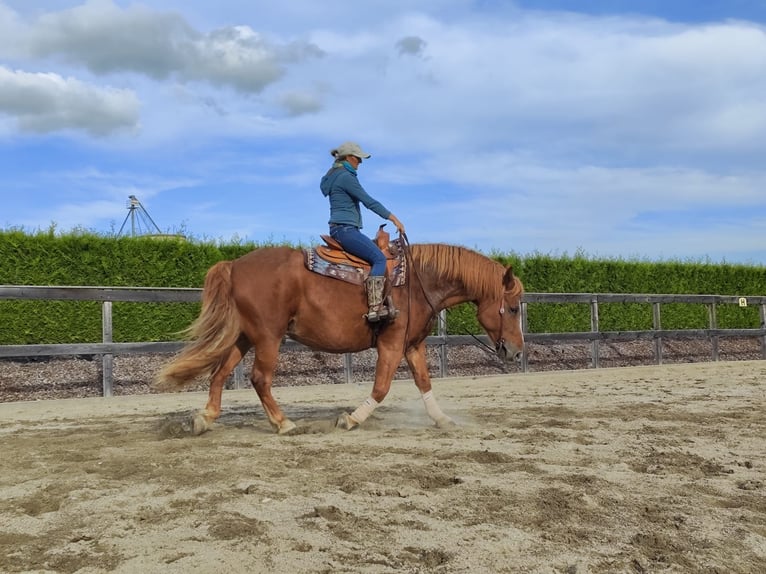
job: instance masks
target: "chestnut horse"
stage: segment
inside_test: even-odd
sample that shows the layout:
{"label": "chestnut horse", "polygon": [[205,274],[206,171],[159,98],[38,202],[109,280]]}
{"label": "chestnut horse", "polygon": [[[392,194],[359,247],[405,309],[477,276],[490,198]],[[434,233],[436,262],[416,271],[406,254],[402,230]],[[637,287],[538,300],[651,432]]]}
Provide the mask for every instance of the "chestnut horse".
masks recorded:
{"label": "chestnut horse", "polygon": [[453,423],[442,411],[433,395],[427,362],[425,340],[431,331],[439,311],[463,302],[475,302],[478,320],[495,346],[496,353],[503,361],[518,361],[523,347],[520,308],[523,286],[512,270],[472,250],[444,244],[415,244],[408,246],[410,265],[407,284],[393,289],[393,302],[400,312],[395,321],[371,326],[364,317],[367,301],[363,287],[313,273],[305,268],[302,250],[285,247],[273,247],[257,249],[235,260],[219,262],[209,269],[204,282],[201,314],[187,330],[191,341],[157,376],[157,387],[177,391],[200,377],[210,377],[209,398],[205,409],[193,417],[193,433],[200,434],[208,429],[221,413],[221,395],[225,380],[249,349],[255,348],[251,382],[275,431],[283,435],[295,428],[295,424],[285,416],[272,395],[271,385],[281,343],[285,335],[315,350],[334,353],[358,352],[376,346],[377,358],[374,384],[370,396],[351,414],[342,414],[336,425],[347,430],[364,422],[388,393],[396,369],[404,356],[424,401],[426,412],[439,427]]}

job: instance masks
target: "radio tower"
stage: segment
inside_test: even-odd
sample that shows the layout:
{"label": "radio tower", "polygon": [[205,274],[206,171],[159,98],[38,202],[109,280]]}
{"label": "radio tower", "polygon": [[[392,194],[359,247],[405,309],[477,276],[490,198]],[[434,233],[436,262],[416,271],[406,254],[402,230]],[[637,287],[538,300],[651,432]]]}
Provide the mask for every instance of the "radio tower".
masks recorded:
{"label": "radio tower", "polygon": [[127,204],[128,214],[122,224],[118,233],[118,236],[122,235],[123,230],[130,219],[130,236],[145,235],[162,235],[161,231],[142,204],[135,195],[130,195],[129,200]]}

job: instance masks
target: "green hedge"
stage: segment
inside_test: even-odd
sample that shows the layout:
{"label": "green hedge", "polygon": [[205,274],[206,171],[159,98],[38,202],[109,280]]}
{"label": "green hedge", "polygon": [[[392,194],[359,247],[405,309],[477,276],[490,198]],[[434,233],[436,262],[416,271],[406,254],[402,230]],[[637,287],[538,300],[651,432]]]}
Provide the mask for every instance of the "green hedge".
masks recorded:
{"label": "green hedge", "polygon": [[[20,231],[0,231],[0,284],[15,285],[201,287],[208,268],[221,259],[238,257],[257,246],[253,244],[220,246],[209,242],[193,242],[174,239],[156,239],[148,237],[108,237],[87,233],[56,234],[52,231],[30,234]],[[0,344],[13,344],[94,342],[101,340],[101,321],[100,302],[34,301],[0,301]],[[171,340],[196,317],[199,311],[199,304],[143,304],[118,302],[113,305],[114,340],[118,342]]]}
{"label": "green hedge", "polygon": [[[753,296],[766,294],[766,266],[758,266],[671,261],[660,262],[593,259],[579,254],[572,257],[554,257],[538,254],[528,256],[493,254],[493,258],[506,265],[511,264],[529,292],[569,293],[704,294]],[[590,307],[584,304],[528,304],[528,324],[533,333],[590,331]],[[652,328],[652,306],[648,304],[612,304],[599,304],[599,324],[601,330],[647,330]],[[662,328],[669,329],[705,328],[709,325],[707,307],[697,304],[662,304]],[[759,309],[755,307],[727,306],[717,306],[717,323],[720,328],[758,328],[760,324]],[[450,333],[472,328],[475,324],[473,310],[465,305],[450,311],[448,325]]]}
{"label": "green hedge", "polygon": [[[57,233],[53,229],[34,233],[18,230],[0,231],[0,285],[32,285],[201,287],[207,270],[217,261],[236,258],[255,248],[271,245],[240,242],[225,244],[205,241],[104,236],[85,232]],[[593,259],[582,255],[554,257],[540,254],[526,255],[492,253],[491,257],[505,264],[511,264],[529,292],[556,292],[763,295],[766,288],[766,267],[674,261],[659,262]],[[100,302],[0,301],[0,344],[95,342],[101,339]],[[113,307],[114,340],[119,342],[171,340],[197,316],[199,304],[159,304],[115,303]],[[586,331],[590,329],[590,306],[581,304],[529,304],[529,325],[532,332],[559,332]],[[603,330],[644,330],[652,327],[652,305],[636,304],[604,304],[599,306],[600,325]],[[662,306],[662,326],[669,329],[702,328],[707,326],[707,309],[700,305],[667,304]],[[754,328],[761,325],[757,307],[720,306],[717,310],[719,326],[723,328]],[[448,333],[480,332],[472,305],[466,303],[451,310],[448,315]]]}

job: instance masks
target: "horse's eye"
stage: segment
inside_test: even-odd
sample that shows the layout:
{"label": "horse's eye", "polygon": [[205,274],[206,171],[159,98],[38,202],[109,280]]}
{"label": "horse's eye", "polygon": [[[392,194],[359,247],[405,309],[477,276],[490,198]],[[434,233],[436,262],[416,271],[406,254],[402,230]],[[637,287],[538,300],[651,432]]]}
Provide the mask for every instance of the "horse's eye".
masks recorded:
{"label": "horse's eye", "polygon": [[519,308],[518,306],[516,307],[509,307],[509,311],[513,314],[515,315],[519,313]]}

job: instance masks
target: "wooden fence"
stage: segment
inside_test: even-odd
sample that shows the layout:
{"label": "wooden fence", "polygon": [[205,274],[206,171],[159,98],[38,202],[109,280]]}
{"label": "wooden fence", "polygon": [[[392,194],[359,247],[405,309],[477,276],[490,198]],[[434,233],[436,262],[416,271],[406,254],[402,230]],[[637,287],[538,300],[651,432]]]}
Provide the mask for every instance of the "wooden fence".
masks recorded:
{"label": "wooden fence", "polygon": [[[591,347],[591,367],[599,368],[599,347],[601,342],[648,340],[654,341],[654,359],[657,364],[662,364],[662,342],[666,339],[690,338],[710,340],[712,361],[719,360],[718,344],[721,337],[759,337],[762,357],[766,360],[766,296],[682,295],[553,293],[525,293],[521,307],[525,341],[538,343],[555,342],[589,342]],[[0,358],[88,355],[98,355],[102,357],[103,396],[112,396],[113,355],[177,352],[183,346],[183,342],[145,342],[117,343],[112,340],[112,302],[163,303],[174,302],[200,302],[201,289],[187,288],[57,287],[29,286],[0,286],[0,299],[39,300],[102,301],[102,343],[15,345],[0,345]],[[544,333],[529,333],[528,304],[589,304],[591,330],[586,332]],[[653,329],[640,331],[601,331],[599,327],[599,303],[639,303],[653,305]],[[704,329],[663,330],[661,326],[661,305],[675,303],[706,305],[710,324]],[[760,306],[760,327],[749,329],[720,329],[717,324],[716,311],[718,305]],[[447,376],[447,346],[475,344],[475,337],[471,335],[447,335],[445,315],[443,311],[436,335],[428,337],[427,344],[438,346],[439,376]],[[345,382],[351,382],[353,365],[351,353],[344,356]],[[234,372],[234,384],[237,389],[244,386],[245,379],[241,363]],[[307,347],[286,338],[282,348],[286,350],[301,350]],[[521,368],[526,373],[529,369],[529,359],[526,349],[522,355]],[[487,336],[477,337],[488,344]]]}

